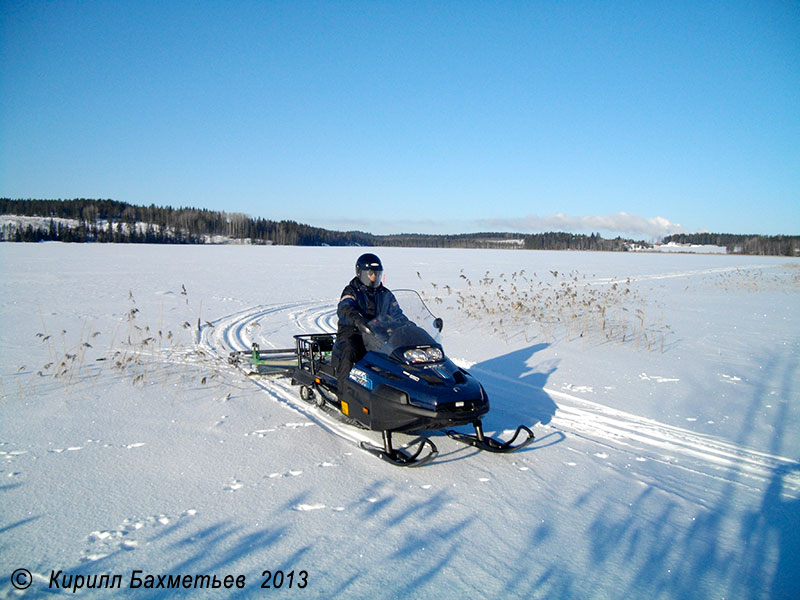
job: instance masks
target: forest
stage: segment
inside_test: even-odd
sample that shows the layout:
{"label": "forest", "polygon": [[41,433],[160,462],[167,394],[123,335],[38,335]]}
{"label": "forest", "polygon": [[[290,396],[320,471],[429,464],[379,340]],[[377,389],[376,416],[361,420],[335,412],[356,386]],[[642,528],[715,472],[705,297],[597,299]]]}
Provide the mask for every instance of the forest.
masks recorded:
{"label": "forest", "polygon": [[[505,248],[516,249],[626,251],[633,247],[649,247],[649,243],[622,238],[606,239],[595,233],[589,235],[560,232],[529,234],[494,232],[459,234],[412,234],[376,235],[359,231],[334,231],[286,220],[277,221],[251,217],[244,214],[193,208],[181,208],[134,205],[109,199],[90,199],[52,200],[0,198],[0,216],[5,217],[0,228],[0,240],[15,242],[59,241],[64,242],[194,244],[237,242],[241,243],[313,246],[325,245],[342,245],[459,248]],[[729,253],[793,256],[800,254],[800,236],[770,236],[698,233],[672,235],[664,238],[663,243],[725,246]]]}
{"label": "forest", "polygon": [[676,234],[665,237],[663,243],[669,243],[703,245],[711,245],[725,247],[728,253],[758,255],[800,256],[800,236],[786,236],[742,235],[711,233],[695,233],[693,234]]}

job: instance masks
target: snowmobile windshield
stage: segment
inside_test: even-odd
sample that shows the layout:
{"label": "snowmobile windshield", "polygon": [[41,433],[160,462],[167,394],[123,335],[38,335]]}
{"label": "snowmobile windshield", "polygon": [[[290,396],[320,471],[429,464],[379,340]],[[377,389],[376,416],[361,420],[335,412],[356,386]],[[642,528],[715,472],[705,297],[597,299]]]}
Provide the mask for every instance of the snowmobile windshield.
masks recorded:
{"label": "snowmobile windshield", "polygon": [[394,357],[401,361],[412,364],[419,363],[439,362],[445,358],[440,345],[425,330],[408,320],[403,321],[383,319],[379,318],[369,322],[370,332],[362,335],[366,350]]}
{"label": "snowmobile windshield", "polygon": [[371,331],[362,336],[366,350],[396,357],[401,362],[414,363],[422,363],[439,362],[445,358],[439,342],[440,333],[437,324],[441,326],[441,321],[434,317],[417,293],[412,290],[396,290],[394,293],[398,303],[368,323]]}
{"label": "snowmobile windshield", "polygon": [[440,343],[441,337],[442,322],[430,310],[419,294],[416,290],[406,289],[396,289],[393,292],[400,308],[404,316],[426,332],[436,343]]}

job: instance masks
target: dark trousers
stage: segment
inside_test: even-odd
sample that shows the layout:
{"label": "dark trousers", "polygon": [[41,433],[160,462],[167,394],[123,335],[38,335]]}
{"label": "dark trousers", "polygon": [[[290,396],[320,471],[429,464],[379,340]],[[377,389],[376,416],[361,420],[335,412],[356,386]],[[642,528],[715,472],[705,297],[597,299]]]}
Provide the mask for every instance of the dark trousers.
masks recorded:
{"label": "dark trousers", "polygon": [[337,335],[337,339],[332,354],[332,362],[335,375],[337,379],[337,387],[340,395],[344,389],[344,383],[347,379],[351,369],[366,353],[362,338],[360,334],[353,335]]}

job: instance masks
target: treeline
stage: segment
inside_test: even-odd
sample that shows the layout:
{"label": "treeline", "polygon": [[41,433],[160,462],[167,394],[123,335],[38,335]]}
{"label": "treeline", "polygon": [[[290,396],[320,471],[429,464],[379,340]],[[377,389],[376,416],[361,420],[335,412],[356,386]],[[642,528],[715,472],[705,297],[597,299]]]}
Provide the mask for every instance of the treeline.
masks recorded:
{"label": "treeline", "polygon": [[[625,251],[636,242],[620,238],[606,239],[595,233],[590,235],[556,232],[533,234],[485,232],[480,233],[440,235],[408,234],[377,236],[375,245],[407,247],[475,248],[541,249],[556,250],[586,250]],[[637,242],[640,246],[644,242]]]}
{"label": "treeline", "polygon": [[108,222],[66,221],[62,218],[49,218],[37,223],[18,226],[10,224],[2,224],[1,241],[29,242],[56,241],[78,243],[92,242],[109,243],[191,244],[207,243],[205,238],[189,234],[182,230],[172,231],[149,224],[138,223],[129,227],[127,223],[112,221]]}
{"label": "treeline", "polygon": [[782,236],[745,235],[710,233],[696,233],[694,234],[674,234],[664,238],[664,243],[692,244],[697,245],[711,245],[725,247],[728,253],[759,255],[800,256],[800,236]]}
{"label": "treeline", "polygon": [[288,221],[276,221],[252,218],[240,213],[228,213],[203,209],[148,206],[137,206],[113,200],[76,199],[72,200],[14,200],[3,198],[0,202],[0,214],[45,219],[37,225],[29,224],[20,227],[3,225],[2,240],[31,242],[40,241],[195,244],[210,243],[220,239],[247,240],[254,244],[309,245],[336,245],[369,244],[373,236],[359,232],[336,232]]}
{"label": "treeline", "polygon": [[36,218],[38,222],[18,225],[5,224],[1,233],[3,240],[25,242],[52,241],[75,242],[199,244],[218,241],[237,240],[256,244],[345,246],[350,245],[444,248],[500,248],[600,250],[626,250],[633,241],[620,239],[606,240],[596,233],[589,236],[565,233],[519,234],[494,232],[446,235],[415,234],[377,235],[356,231],[344,232],[328,230],[291,221],[277,221],[249,217],[240,213],[231,213],[192,208],[137,206],[113,200],[76,199],[72,200],[14,200],[0,198],[0,214]]}
{"label": "treeline", "polygon": [[[525,249],[582,250],[611,251],[627,251],[634,242],[631,240],[618,237],[613,239],[604,239],[598,234],[594,233],[590,235],[558,232],[547,233],[525,236]],[[641,247],[645,242],[638,242]]]}
{"label": "treeline", "polygon": [[[605,239],[595,233],[590,235],[559,232],[532,234],[499,233],[495,232],[448,235],[411,234],[389,235],[375,235],[358,231],[345,232],[328,230],[291,221],[275,221],[241,214],[190,208],[139,206],[108,199],[38,200],[13,200],[0,197],[0,215],[20,217],[18,224],[6,219],[0,231],[0,240],[24,242],[53,241],[74,242],[197,244],[236,241],[243,243],[314,246],[319,245],[342,246],[353,245],[446,248],[486,248],[623,251],[635,246],[646,247],[650,244],[621,238]],[[745,236],[726,234],[680,234],[666,237],[664,242],[726,246],[730,253],[796,255],[800,252],[800,236]]]}

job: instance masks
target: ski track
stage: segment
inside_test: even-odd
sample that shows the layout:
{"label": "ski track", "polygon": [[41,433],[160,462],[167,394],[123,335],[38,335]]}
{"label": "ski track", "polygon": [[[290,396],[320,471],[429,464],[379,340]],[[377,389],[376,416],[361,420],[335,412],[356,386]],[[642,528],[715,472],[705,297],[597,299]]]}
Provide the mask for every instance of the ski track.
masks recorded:
{"label": "ski track", "polygon": [[[692,497],[693,501],[705,504],[708,478],[754,491],[763,491],[778,470],[785,469],[783,494],[795,498],[800,497],[800,463],[787,458],[753,450],[713,436],[702,434],[608,407],[560,390],[543,388],[559,406],[548,427],[566,434],[569,450],[600,460],[612,469],[632,474],[645,484],[668,488],[669,492]],[[285,331],[288,324],[294,333],[335,332],[336,312],[334,301],[314,301],[252,307],[218,319],[201,331],[200,344],[205,351],[226,361],[230,351],[248,350],[254,341],[263,347],[277,347],[271,339]],[[327,412],[300,400],[297,389],[286,377],[263,377],[249,379],[274,400],[301,414],[323,428],[356,444],[365,441],[377,445],[376,433],[346,425]],[[647,462],[672,470],[672,474],[648,475]],[[512,378],[491,374],[502,385],[527,385]],[[589,444],[578,449],[569,446],[570,438],[576,447],[578,438]]]}

